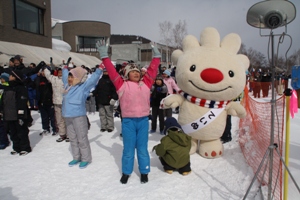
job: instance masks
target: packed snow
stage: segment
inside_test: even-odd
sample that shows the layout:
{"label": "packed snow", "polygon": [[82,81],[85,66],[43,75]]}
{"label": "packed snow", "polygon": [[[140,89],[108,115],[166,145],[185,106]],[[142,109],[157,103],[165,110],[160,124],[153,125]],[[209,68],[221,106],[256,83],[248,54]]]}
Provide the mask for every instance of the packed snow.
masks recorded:
{"label": "packed snow", "polygon": [[[239,147],[237,131],[239,118],[232,117],[232,131],[233,140],[223,145],[225,150],[223,157],[215,159],[206,159],[196,154],[191,155],[191,163],[192,173],[184,177],[176,172],[169,174],[165,173],[155,152],[151,152],[153,146],[157,144],[163,136],[158,133],[149,134],[148,148],[150,153],[151,165],[151,171],[149,175],[149,182],[141,185],[137,162],[135,159],[135,166],[127,184],[120,184],[122,150],[121,123],[120,118],[115,118],[115,129],[112,133],[100,132],[100,122],[98,113],[88,115],[91,125],[88,136],[91,145],[93,161],[86,169],[79,169],[78,165],[70,168],[68,164],[72,159],[69,143],[64,141],[60,143],[56,142],[57,136],[39,136],[42,129],[40,114],[36,111],[31,111],[34,119],[34,124],[30,129],[30,137],[32,152],[25,156],[11,155],[12,145],[0,151],[0,200],[79,200],[83,199],[94,200],[111,200],[115,199],[142,200],[162,199],[175,200],[179,199],[198,200],[205,200],[209,199],[218,200],[241,200],[246,192],[254,175],[253,171],[247,164]],[[297,131],[300,125],[300,117],[298,113],[291,121],[291,140],[290,169],[296,180],[300,184],[300,135]],[[259,185],[256,181],[246,199],[261,199],[258,190]],[[289,187],[289,200],[300,199],[300,195],[290,180]],[[177,118],[176,114],[172,115]]]}

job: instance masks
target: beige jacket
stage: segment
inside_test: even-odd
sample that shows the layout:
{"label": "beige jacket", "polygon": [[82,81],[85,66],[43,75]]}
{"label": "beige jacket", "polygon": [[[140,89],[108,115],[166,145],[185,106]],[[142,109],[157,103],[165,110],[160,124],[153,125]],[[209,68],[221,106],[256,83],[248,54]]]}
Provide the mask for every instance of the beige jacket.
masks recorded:
{"label": "beige jacket", "polygon": [[62,78],[56,77],[58,76],[51,75],[51,72],[47,69],[45,69],[44,72],[45,76],[50,83],[51,81],[53,92],[53,103],[57,105],[61,105],[62,104],[64,88]]}

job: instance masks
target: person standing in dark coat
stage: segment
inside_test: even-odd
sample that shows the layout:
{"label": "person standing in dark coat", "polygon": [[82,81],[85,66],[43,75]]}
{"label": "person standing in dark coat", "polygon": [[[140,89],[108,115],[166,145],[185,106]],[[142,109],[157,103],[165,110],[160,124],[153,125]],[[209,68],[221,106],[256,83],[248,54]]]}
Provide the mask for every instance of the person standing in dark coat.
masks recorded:
{"label": "person standing in dark coat", "polygon": [[[38,103],[36,97],[36,92],[35,79],[37,78],[37,74],[33,74],[25,79],[25,85],[26,85],[28,89],[29,105],[29,109],[32,110],[38,110]],[[35,63],[31,63],[29,66],[29,68],[35,68],[36,66],[36,64]]]}
{"label": "person standing in dark coat", "polygon": [[43,135],[49,135],[50,133],[50,125],[51,123],[52,130],[52,134],[53,136],[57,135],[57,130],[55,118],[54,108],[53,99],[53,95],[52,84],[47,80],[45,76],[44,71],[41,71],[38,75],[38,76],[36,80],[37,89],[36,87],[37,93],[37,99],[39,104],[38,107],[40,111],[42,123],[43,132],[40,133],[41,137]]}
{"label": "person standing in dark coat", "polygon": [[226,124],[226,126],[222,135],[220,139],[222,143],[226,143],[231,141],[232,139],[231,129],[232,125],[231,120],[231,115],[227,115]]}
{"label": "person standing in dark coat", "polygon": [[[41,61],[35,68],[25,67],[25,65],[23,64],[23,60],[21,56],[20,55],[16,55],[12,60],[14,65],[9,67],[10,68],[4,69],[6,70],[5,72],[9,74],[10,74],[11,71],[15,71],[20,73],[22,74],[22,78],[29,77],[34,74],[38,73],[41,68],[47,65],[46,64],[44,61]],[[27,108],[28,110],[29,115],[28,116],[28,124],[29,128],[32,124],[33,122],[33,119],[30,112],[29,108]],[[27,86],[26,84],[25,82],[25,86]]]}
{"label": "person standing in dark coat", "polygon": [[[2,116],[2,114],[1,112],[0,119],[0,150],[3,149],[5,149],[8,145],[9,147],[10,142],[8,138],[8,136],[6,128],[5,128]],[[4,87],[8,86],[9,77],[10,75],[6,73],[2,73],[0,77],[1,82],[0,89],[0,103],[1,105],[2,95],[4,91]]]}
{"label": "person standing in dark coat", "polygon": [[159,108],[161,100],[166,97],[168,91],[167,87],[164,83],[163,78],[161,75],[157,75],[155,82],[152,87],[151,92],[151,99],[150,104],[152,108],[152,120],[150,133],[152,133],[156,132],[157,122],[157,117],[159,117],[159,124],[160,134],[164,135],[163,134],[164,126],[164,110]]}
{"label": "person standing in dark coat", "polygon": [[1,104],[1,108],[6,129],[10,133],[10,137],[12,141],[13,145],[13,151],[10,153],[13,155],[19,154],[20,155],[27,155],[31,150],[30,143],[28,135],[29,135],[28,122],[28,108],[27,104],[28,98],[28,94],[27,89],[22,81],[23,79],[23,74],[19,71],[11,71],[9,78],[9,86],[5,87],[3,92]]}
{"label": "person standing in dark coat", "polygon": [[101,127],[100,131],[103,132],[107,130],[108,132],[112,132],[114,129],[114,120],[113,111],[115,102],[118,100],[118,95],[117,95],[115,87],[110,79],[109,80],[108,72],[104,68],[102,77],[99,81],[93,93],[96,99],[96,101],[98,105],[100,119]]}

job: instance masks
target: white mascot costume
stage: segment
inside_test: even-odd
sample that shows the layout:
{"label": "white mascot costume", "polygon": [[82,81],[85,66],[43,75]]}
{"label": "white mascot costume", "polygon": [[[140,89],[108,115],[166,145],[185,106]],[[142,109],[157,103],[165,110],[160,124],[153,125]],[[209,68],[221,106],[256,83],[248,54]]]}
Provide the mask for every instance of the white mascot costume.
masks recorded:
{"label": "white mascot costume", "polygon": [[237,116],[241,118],[246,116],[245,108],[238,103],[229,101],[240,95],[243,91],[246,81],[246,71],[249,66],[249,60],[245,55],[237,54],[241,45],[241,40],[239,35],[233,33],[226,35],[220,43],[220,34],[215,28],[209,27],[203,30],[200,37],[200,44],[197,38],[191,35],[186,36],[183,40],[183,50],[175,50],[172,54],[172,61],[176,66],[176,80],[178,85],[181,90],[178,94],[171,95],[162,100],[162,108],[173,108],[180,107],[178,121],[185,133],[190,135],[193,139],[190,154],[194,153],[199,149],[199,153],[202,157],[209,158],[215,158],[220,157],[223,153],[223,145],[220,140],[225,128],[227,115]]}

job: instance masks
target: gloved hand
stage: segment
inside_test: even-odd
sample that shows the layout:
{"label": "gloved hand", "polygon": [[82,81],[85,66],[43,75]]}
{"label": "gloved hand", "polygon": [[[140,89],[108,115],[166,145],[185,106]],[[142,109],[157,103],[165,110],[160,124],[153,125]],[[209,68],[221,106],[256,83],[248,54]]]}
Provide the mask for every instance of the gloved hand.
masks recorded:
{"label": "gloved hand", "polygon": [[157,145],[156,145],[152,148],[152,152],[155,150]]}
{"label": "gloved hand", "polygon": [[41,61],[37,66],[37,67],[42,68],[42,67],[47,65],[46,64],[44,61]]}
{"label": "gloved hand", "polygon": [[114,106],[116,101],[117,100],[111,99],[110,101],[110,105]]}
{"label": "gloved hand", "polygon": [[108,51],[109,41],[109,37],[106,42],[105,44],[105,40],[97,41],[96,46],[97,49],[100,55],[100,57],[101,59],[109,57],[108,56]]}
{"label": "gloved hand", "polygon": [[150,43],[152,50],[154,59],[155,58],[161,58],[161,54],[158,49],[155,43],[153,42]]}
{"label": "gloved hand", "polygon": [[158,92],[161,92],[162,91],[162,87],[158,87],[156,88]]}
{"label": "gloved hand", "polygon": [[120,118],[120,113],[119,112],[115,112],[114,117],[116,117]]}
{"label": "gloved hand", "polygon": [[72,58],[70,57],[69,57],[66,64],[68,66]]}

